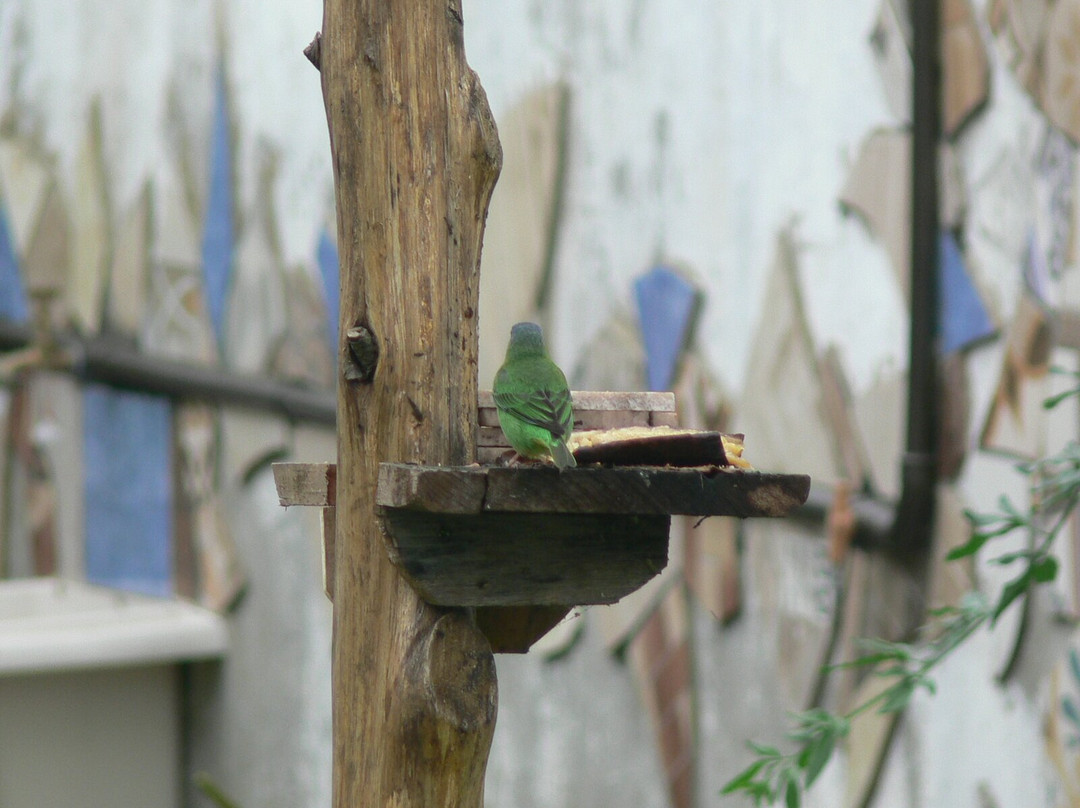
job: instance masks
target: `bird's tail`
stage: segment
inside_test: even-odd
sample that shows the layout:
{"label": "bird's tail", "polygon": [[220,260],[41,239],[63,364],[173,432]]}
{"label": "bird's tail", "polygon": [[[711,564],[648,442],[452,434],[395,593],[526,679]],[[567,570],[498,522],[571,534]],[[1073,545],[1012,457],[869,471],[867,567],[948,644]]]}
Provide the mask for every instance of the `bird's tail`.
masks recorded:
{"label": "bird's tail", "polygon": [[577,463],[573,455],[569,450],[564,440],[558,440],[551,449],[552,456],[556,466],[560,469],[571,467],[576,467]]}

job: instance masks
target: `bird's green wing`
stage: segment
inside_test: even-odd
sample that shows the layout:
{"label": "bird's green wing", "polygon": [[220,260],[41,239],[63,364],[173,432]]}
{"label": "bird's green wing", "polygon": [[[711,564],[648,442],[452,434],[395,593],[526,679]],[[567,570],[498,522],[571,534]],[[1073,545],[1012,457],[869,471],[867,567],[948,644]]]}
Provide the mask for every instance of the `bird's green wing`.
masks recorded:
{"label": "bird's green wing", "polygon": [[555,437],[566,439],[572,430],[573,420],[571,398],[569,391],[565,388],[556,390],[544,389],[519,392],[497,389],[493,394],[496,405],[499,409],[518,418],[525,423],[546,429]]}

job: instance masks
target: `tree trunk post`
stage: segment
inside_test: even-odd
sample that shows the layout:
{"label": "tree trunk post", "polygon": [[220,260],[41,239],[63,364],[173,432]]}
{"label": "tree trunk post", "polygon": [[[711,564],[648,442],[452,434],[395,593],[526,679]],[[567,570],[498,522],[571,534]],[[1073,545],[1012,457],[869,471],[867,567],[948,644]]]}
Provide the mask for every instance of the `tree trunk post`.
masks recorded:
{"label": "tree trunk post", "polygon": [[374,502],[380,461],[457,465],[474,461],[477,414],[477,314],[480,252],[487,207],[501,164],[501,148],[484,92],[465,60],[460,0],[325,0],[323,30],[318,54],[334,167],[341,282],[336,520],[333,647],[333,803],[336,808],[375,806],[479,808],[497,708],[495,665],[488,643],[465,611],[433,607],[421,601],[388,560]]}

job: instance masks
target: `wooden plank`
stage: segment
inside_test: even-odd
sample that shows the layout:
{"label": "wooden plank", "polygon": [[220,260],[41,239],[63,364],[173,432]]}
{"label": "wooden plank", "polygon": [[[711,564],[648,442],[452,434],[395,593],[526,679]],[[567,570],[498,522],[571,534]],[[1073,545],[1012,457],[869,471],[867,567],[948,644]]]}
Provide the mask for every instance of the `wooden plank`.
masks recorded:
{"label": "wooden plank", "polygon": [[272,468],[281,506],[301,505],[329,507],[336,506],[337,469],[334,463],[314,463],[281,462],[272,464]]}
{"label": "wooden plank", "polygon": [[[736,516],[741,517],[784,516],[804,502],[808,494],[810,479],[807,475],[774,474],[752,471],[680,469],[648,467],[556,469],[548,466],[490,467],[440,467],[385,463],[380,464],[380,483],[376,501],[380,506],[443,513],[475,513],[482,509],[488,512],[667,515],[671,514]],[[485,492],[478,501],[476,494],[482,484]],[[469,493],[459,494],[458,487]]]}
{"label": "wooden plank", "polygon": [[[494,469],[489,482],[489,491],[485,506],[489,510],[538,509],[567,508],[591,513],[605,509],[613,512],[740,516],[782,516],[804,501],[808,490],[809,478],[804,475],[783,475],[723,470],[642,468],[580,469],[581,473],[566,478],[543,473],[545,469],[530,470],[544,475],[528,474],[524,479],[508,473],[509,469]],[[522,487],[528,490],[537,489],[537,502],[523,505]]]}
{"label": "wooden plank", "polygon": [[421,510],[448,513],[480,513],[483,509],[487,483],[487,478],[484,467],[469,467],[441,468],[438,474],[413,473],[413,469],[430,467],[420,467],[403,464],[380,464],[380,470],[376,496],[376,504],[397,507],[417,507]]}
{"label": "wooden plank", "polygon": [[477,626],[485,635],[491,645],[493,653],[526,653],[532,645],[562,621],[570,611],[572,607],[560,605],[547,606],[485,606],[476,609],[475,618]]}
{"label": "wooden plank", "polygon": [[[579,411],[574,412],[575,418],[574,434],[583,432],[628,427],[645,427],[657,425],[657,416],[666,416],[668,413],[655,413],[644,411],[635,412],[629,411]],[[510,447],[497,422],[495,425],[479,425],[477,447],[493,446],[498,447]]]}
{"label": "wooden plank", "polygon": [[435,514],[396,508],[382,509],[391,560],[427,602],[447,606],[575,605],[615,602],[656,575],[666,565],[669,517],[601,514],[537,514],[533,513]]}
{"label": "wooden plank", "polygon": [[[675,398],[672,392],[571,391],[572,401],[576,419],[581,413],[592,412],[668,412],[672,413],[676,412]],[[481,390],[478,394],[478,401],[481,426],[497,426],[498,422],[495,416],[495,404],[490,390]]]}
{"label": "wooden plank", "polygon": [[[477,608],[475,612],[476,625],[488,640],[493,653],[526,653],[530,647],[564,619],[572,607],[559,605],[520,605],[516,606],[486,606]],[[334,599],[334,582],[336,507],[323,507],[321,511],[321,527],[324,591],[330,601]]]}
{"label": "wooden plank", "polygon": [[[556,469],[547,466],[491,467],[478,466],[446,467],[382,463],[375,502],[382,507],[406,508],[437,513],[478,513],[482,511],[712,515],[746,517],[783,517],[807,500],[810,478],[806,476],[715,468],[706,470],[648,467]],[[334,506],[337,467],[331,463],[274,463],[273,468],[281,505]]]}
{"label": "wooden plank", "polygon": [[674,428],[679,426],[679,416],[677,412],[673,411],[650,411],[649,426],[669,426]]}

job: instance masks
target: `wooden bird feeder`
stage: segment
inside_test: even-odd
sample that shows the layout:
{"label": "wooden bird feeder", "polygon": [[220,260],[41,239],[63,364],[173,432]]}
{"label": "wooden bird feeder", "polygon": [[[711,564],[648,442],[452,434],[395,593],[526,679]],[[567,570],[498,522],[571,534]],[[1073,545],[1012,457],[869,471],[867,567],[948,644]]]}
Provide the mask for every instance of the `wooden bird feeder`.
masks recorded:
{"label": "wooden bird feeder", "polygon": [[[479,393],[478,453],[481,465],[437,466],[381,462],[376,497],[388,558],[425,601],[438,606],[474,607],[478,625],[496,652],[524,652],[577,605],[613,603],[643,585],[666,566],[671,515],[758,517],[781,517],[806,501],[810,477],[741,469],[726,462],[718,432],[639,440],[608,455],[633,462],[644,457],[649,464],[584,463],[591,456],[605,458],[595,449],[579,449],[579,467],[560,471],[548,464],[496,465],[510,449],[498,425],[490,392]],[[573,393],[576,433],[632,427],[674,427],[677,421],[673,393]],[[278,463],[273,467],[282,505],[316,505],[333,510],[336,475],[332,464]],[[323,542],[331,543],[334,531],[326,529]],[[333,559],[333,547],[328,545],[324,558]]]}
{"label": "wooden bird feeder", "polygon": [[[364,805],[404,808],[482,808],[485,769],[497,715],[497,679],[492,651],[524,651],[575,604],[612,601],[660,570],[666,562],[670,513],[780,515],[806,497],[809,480],[723,471],[722,467],[677,470],[659,463],[633,468],[582,467],[558,475],[553,469],[491,465],[501,452],[491,400],[477,390],[480,251],[489,201],[503,161],[497,130],[483,87],[465,59],[461,0],[324,0],[323,30],[306,52],[320,71],[333,162],[340,273],[337,402],[338,463],[276,468],[282,503],[322,506],[328,592],[334,600],[332,674],[334,808]],[[673,396],[580,394],[575,408],[581,429],[675,423]],[[383,462],[409,459],[414,467]]]}

